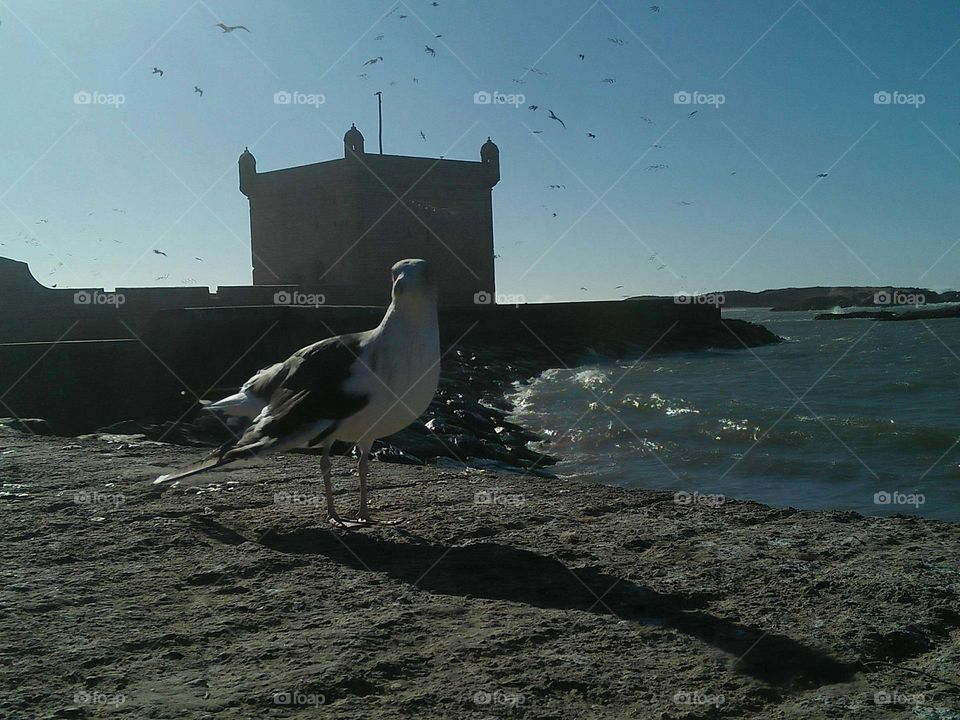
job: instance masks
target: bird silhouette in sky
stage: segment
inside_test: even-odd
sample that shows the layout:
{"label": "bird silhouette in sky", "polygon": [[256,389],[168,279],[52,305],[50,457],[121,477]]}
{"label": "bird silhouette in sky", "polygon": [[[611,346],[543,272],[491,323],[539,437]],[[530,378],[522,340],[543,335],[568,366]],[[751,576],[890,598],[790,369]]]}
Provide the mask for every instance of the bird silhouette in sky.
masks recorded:
{"label": "bird silhouette in sky", "polygon": [[399,15],[398,18],[402,20],[408,18],[408,16],[406,15]]}
{"label": "bird silhouette in sky", "polygon": [[558,121],[566,130],[566,126],[563,120],[556,116],[554,112],[553,111],[548,109],[549,117],[549,118]]}
{"label": "bird silhouette in sky", "polygon": [[164,280],[169,278],[169,274],[164,274],[166,275],[159,276],[155,278],[155,281]]}
{"label": "bird silhouette in sky", "polygon": [[534,111],[538,110],[539,106],[537,105],[529,105],[528,108],[529,110]]}
{"label": "bird silhouette in sky", "polygon": [[431,56],[432,57],[436,57],[436,50],[427,45],[425,45],[425,53]]}
{"label": "bird silhouette in sky", "polygon": [[203,262],[203,259],[199,257],[194,257],[195,260],[201,262]]}
{"label": "bird silhouette in sky", "polygon": [[531,132],[534,134],[542,134],[543,131],[541,130],[532,130]]}
{"label": "bird silhouette in sky", "polygon": [[640,119],[648,124],[652,125],[656,124],[652,120],[645,116],[639,116]]}
{"label": "bird silhouette in sky", "polygon": [[566,187],[565,185],[559,184],[550,184],[547,188],[554,189],[565,189]]}
{"label": "bird silhouette in sky", "polygon": [[420,133],[419,133],[422,140],[425,141],[427,140],[425,135],[421,130]]}
{"label": "bird silhouette in sky", "polygon": [[691,118],[697,114],[698,114],[699,110],[695,110],[690,113],[689,113],[687,117],[690,118]]}
{"label": "bird silhouette in sky", "polygon": [[585,59],[585,54],[581,54],[578,54],[578,58],[582,61],[586,60]]}
{"label": "bird silhouette in sky", "polygon": [[167,257],[167,253],[163,251],[156,249],[151,250],[154,254],[161,255],[165,257]]}
{"label": "bird silhouette in sky", "polygon": [[582,291],[588,291],[588,288],[584,287],[581,286],[580,289]]}
{"label": "bird silhouette in sky", "polygon": [[382,41],[384,37],[384,35],[380,34],[382,35],[375,36],[375,38],[373,38],[377,41]]}
{"label": "bird silhouette in sky", "polygon": [[612,78],[603,78],[600,82],[607,84],[612,84],[616,83],[616,79]]}
{"label": "bird silhouette in sky", "polygon": [[827,177],[829,173],[825,172],[821,173],[818,173],[817,176],[819,178],[823,178]]}
{"label": "bird silhouette in sky", "polygon": [[590,138],[596,139],[597,136],[593,133],[592,132],[588,132],[587,131],[586,136]]}
{"label": "bird silhouette in sky", "polygon": [[621,285],[617,285],[619,286],[615,286],[615,289],[621,289],[625,286]]}
{"label": "bird silhouette in sky", "polygon": [[682,206],[689,206],[693,204],[694,203],[687,201],[683,200],[678,203]]}
{"label": "bird silhouette in sky", "polygon": [[162,77],[164,73],[165,72],[161,69],[157,67],[153,67],[152,73],[150,74],[158,74]]}
{"label": "bird silhouette in sky", "polygon": [[363,63],[363,66],[367,66],[370,65],[375,64],[383,60],[383,56],[379,56],[370,59]]}
{"label": "bird silhouette in sky", "polygon": [[357,76],[357,77],[362,80],[366,80],[369,77],[367,73],[362,73]]}
{"label": "bird silhouette in sky", "polygon": [[419,80],[417,77],[413,77],[411,81],[415,84],[419,84]]}
{"label": "bird silhouette in sky", "polygon": [[223,23],[218,23],[214,26],[221,28],[223,33],[230,33],[236,30],[243,30],[248,32],[252,32],[249,29],[242,25],[232,26],[228,26]]}
{"label": "bird silhouette in sky", "polygon": [[621,46],[625,44],[625,41],[619,38],[613,37],[609,37],[608,40],[611,43],[616,45]]}
{"label": "bird silhouette in sky", "polygon": [[203,94],[203,90],[197,86],[195,84],[194,89],[194,93],[195,93],[199,94],[202,98]]}
{"label": "bird silhouette in sky", "polygon": [[661,9],[659,5],[653,5],[649,7],[651,13],[659,13]]}

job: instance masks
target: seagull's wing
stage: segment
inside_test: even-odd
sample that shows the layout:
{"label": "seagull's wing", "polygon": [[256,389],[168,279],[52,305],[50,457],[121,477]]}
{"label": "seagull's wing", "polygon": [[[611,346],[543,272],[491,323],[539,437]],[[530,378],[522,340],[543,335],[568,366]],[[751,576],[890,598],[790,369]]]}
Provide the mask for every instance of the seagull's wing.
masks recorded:
{"label": "seagull's wing", "polygon": [[300,349],[285,361],[261,370],[245,384],[240,394],[269,399],[266,405],[240,438],[213,451],[199,461],[156,479],[153,484],[167,483],[242,460],[250,460],[269,453],[320,442],[336,429],[340,421],[361,410],[368,402],[368,396],[348,392],[344,386],[359,362],[358,357],[371,337],[370,331],[330,338]]}

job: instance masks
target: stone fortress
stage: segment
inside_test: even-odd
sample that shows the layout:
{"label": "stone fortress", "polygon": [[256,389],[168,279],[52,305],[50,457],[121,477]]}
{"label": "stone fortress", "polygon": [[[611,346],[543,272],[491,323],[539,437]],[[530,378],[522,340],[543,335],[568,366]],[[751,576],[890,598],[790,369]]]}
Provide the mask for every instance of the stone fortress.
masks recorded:
{"label": "stone fortress", "polygon": [[362,134],[354,125],[344,136],[344,158],[259,173],[255,157],[246,149],[239,158],[239,190],[249,198],[253,276],[253,285],[292,285],[324,295],[326,302],[339,305],[386,305],[390,299],[389,268],[398,260],[414,256],[432,261],[439,281],[441,305],[471,305],[477,293],[495,294],[492,189],[500,180],[499,148],[488,138],[480,149],[480,162],[366,153]]}

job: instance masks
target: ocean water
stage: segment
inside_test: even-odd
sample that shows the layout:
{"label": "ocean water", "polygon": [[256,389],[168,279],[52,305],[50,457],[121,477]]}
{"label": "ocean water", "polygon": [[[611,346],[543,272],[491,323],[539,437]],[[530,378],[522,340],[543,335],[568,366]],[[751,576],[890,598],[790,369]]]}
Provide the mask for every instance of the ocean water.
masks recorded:
{"label": "ocean water", "polygon": [[516,390],[514,420],[542,433],[547,439],[541,450],[564,458],[553,470],[559,475],[629,487],[675,490],[677,502],[720,503],[729,498],[750,499],[781,507],[854,510],[867,515],[906,514],[960,522],[960,319],[879,323],[867,320],[813,321],[814,312],[773,313],[762,310],[723,311],[725,317],[759,321],[788,342],[750,350],[697,352],[600,362],[571,369],[550,370]]}

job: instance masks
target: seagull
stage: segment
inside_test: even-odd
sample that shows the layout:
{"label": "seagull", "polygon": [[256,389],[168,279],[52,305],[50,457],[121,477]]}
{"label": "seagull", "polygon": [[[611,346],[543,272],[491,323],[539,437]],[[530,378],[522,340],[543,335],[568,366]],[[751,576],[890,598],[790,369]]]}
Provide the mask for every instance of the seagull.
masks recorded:
{"label": "seagull", "polygon": [[359,449],[360,505],[357,525],[370,523],[367,495],[368,458],[374,441],[403,429],[427,409],[437,389],[440,371],[440,357],[436,284],[428,262],[409,258],[392,266],[392,301],[379,325],[372,330],[328,338],[300,349],[284,361],[261,369],[231,396],[205,406],[205,410],[254,419],[245,432],[193,464],[157,478],[153,484],[166,484],[212,469],[297,448],[322,448],[321,464],[328,520],[341,528],[355,525],[341,521],[335,510],[331,483],[330,452],[334,441],[354,443]]}
{"label": "seagull", "polygon": [[615,286],[615,289],[621,289],[625,286],[621,285],[617,285],[619,286]]}
{"label": "seagull", "polygon": [[230,33],[236,30],[241,29],[250,33],[249,29],[244,26],[240,25],[236,26],[228,26],[223,23],[218,23],[214,26],[221,28],[223,33]]}
{"label": "seagull", "polygon": [[690,118],[691,118],[699,112],[698,110],[695,110],[690,113],[689,113],[687,117]]}
{"label": "seagull", "polygon": [[156,281],[168,279],[170,277],[169,274],[169,273],[164,275],[156,277],[155,280]]}
{"label": "seagull", "polygon": [[619,38],[611,37],[610,36],[607,40],[613,44],[621,46],[625,44],[625,41]]}
{"label": "seagull", "polygon": [[425,141],[427,140],[425,135],[421,130],[420,133],[419,133],[422,140]]}
{"label": "seagull", "polygon": [[585,59],[585,54],[581,54],[578,54],[578,58],[582,61],[586,60]]}
{"label": "seagull", "polygon": [[566,127],[564,121],[555,115],[553,111],[548,109],[549,117],[551,119],[553,119],[557,121],[566,129]]}
{"label": "seagull", "polygon": [[164,73],[164,71],[158,67],[154,67],[151,74],[158,74],[162,77]]}
{"label": "seagull", "polygon": [[601,83],[609,84],[613,84],[617,81],[616,80],[615,78],[611,78],[607,77],[609,78],[602,78]]}
{"label": "seagull", "polygon": [[823,178],[827,177],[829,173],[825,172],[821,173],[818,173],[817,176],[819,178]]}
{"label": "seagull", "polygon": [[384,37],[385,36],[381,34],[381,35],[376,36],[374,39],[377,41],[382,41]]}
{"label": "seagull", "polygon": [[588,132],[587,131],[586,136],[590,138],[596,139],[597,136],[593,133],[592,132]]}
{"label": "seagull", "polygon": [[584,287],[580,287],[580,290],[583,291],[588,291],[588,288]]}
{"label": "seagull", "polygon": [[383,56],[379,56],[377,57],[371,58],[371,59],[363,63],[363,67],[364,66],[375,64],[383,60]]}
{"label": "seagull", "polygon": [[653,5],[649,7],[651,13],[659,13],[661,9],[659,5]]}
{"label": "seagull", "polygon": [[529,105],[528,108],[529,110],[534,111],[538,110],[539,106],[534,104],[535,105]]}
{"label": "seagull", "polygon": [[540,134],[544,131],[540,130],[532,130],[531,132],[534,134]]}
{"label": "seagull", "polygon": [[194,92],[199,94],[202,98],[203,94],[203,90],[198,87],[199,86],[194,86]]}
{"label": "seagull", "polygon": [[203,259],[199,257],[195,257],[193,258],[197,261],[203,262]]}
{"label": "seagull", "polygon": [[425,45],[425,53],[431,56],[431,57],[435,57],[436,53],[435,49],[434,49],[427,45]]}
{"label": "seagull", "polygon": [[553,189],[565,189],[566,187],[565,185],[559,184],[552,184],[548,185],[548,188]]}
{"label": "seagull", "polygon": [[682,200],[678,203],[682,206],[691,206],[693,203],[689,201]]}
{"label": "seagull", "polygon": [[163,251],[156,249],[151,250],[154,254],[161,255],[165,257],[167,257],[167,253]]}
{"label": "seagull", "polygon": [[648,124],[652,125],[656,124],[652,120],[645,116],[639,116],[641,120],[647,123]]}
{"label": "seagull", "polygon": [[419,80],[417,77],[413,77],[412,80],[413,83],[418,84],[419,84]]}

